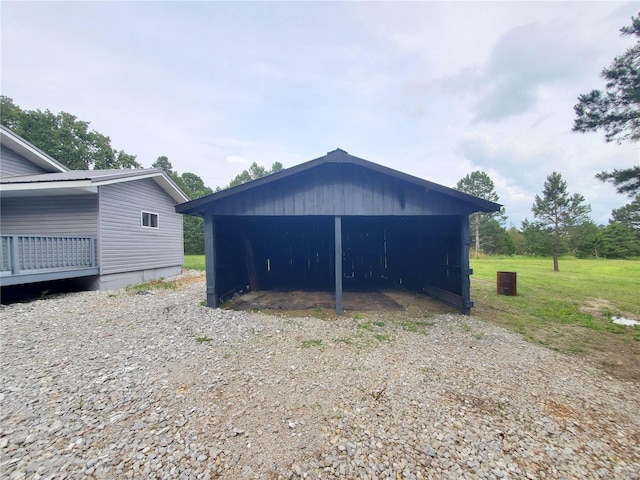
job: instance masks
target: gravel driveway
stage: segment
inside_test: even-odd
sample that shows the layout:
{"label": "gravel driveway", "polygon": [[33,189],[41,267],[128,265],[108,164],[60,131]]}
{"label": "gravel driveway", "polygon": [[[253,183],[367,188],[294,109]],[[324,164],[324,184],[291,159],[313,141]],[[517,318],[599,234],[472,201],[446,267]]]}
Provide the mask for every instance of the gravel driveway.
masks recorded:
{"label": "gravel driveway", "polygon": [[284,318],[202,307],[205,285],[201,281],[175,289],[143,294],[125,290],[75,293],[1,308],[0,469],[3,478],[157,478],[170,479],[221,478],[486,479],[528,478],[533,479],[640,479],[640,401],[638,385],[615,380],[564,355],[523,341],[520,337],[469,317],[448,314],[412,320],[367,313],[357,319]]}

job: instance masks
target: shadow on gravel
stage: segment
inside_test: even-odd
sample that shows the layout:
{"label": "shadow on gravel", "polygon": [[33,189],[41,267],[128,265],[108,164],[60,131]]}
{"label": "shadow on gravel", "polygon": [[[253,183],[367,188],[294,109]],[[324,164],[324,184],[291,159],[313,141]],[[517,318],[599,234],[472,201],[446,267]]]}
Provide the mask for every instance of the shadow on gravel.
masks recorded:
{"label": "shadow on gravel", "polygon": [[10,286],[1,287],[0,294],[0,303],[6,305],[16,303],[25,303],[50,297],[56,295],[87,290],[77,282],[72,279],[69,280],[61,280]]}

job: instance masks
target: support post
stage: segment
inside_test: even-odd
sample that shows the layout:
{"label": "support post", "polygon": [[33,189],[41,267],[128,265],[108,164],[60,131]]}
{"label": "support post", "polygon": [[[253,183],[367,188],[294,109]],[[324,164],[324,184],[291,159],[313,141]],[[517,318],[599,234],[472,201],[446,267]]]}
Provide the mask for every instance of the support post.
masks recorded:
{"label": "support post", "polygon": [[219,299],[216,288],[215,276],[216,264],[215,219],[212,214],[207,214],[204,219],[205,260],[206,274],[206,288],[207,306],[213,308],[218,307]]}
{"label": "support post", "polygon": [[335,295],[336,303],[335,307],[337,315],[342,315],[343,311],[342,286],[342,227],[341,216],[335,216],[335,288],[336,290]]}
{"label": "support post", "polygon": [[92,268],[96,266],[96,259],[95,238],[91,237],[90,239],[89,237],[89,243],[90,261],[90,265]]}
{"label": "support post", "polygon": [[9,237],[9,252],[11,264],[11,269],[12,275],[20,274],[21,268],[19,257],[19,241],[18,236],[13,236]]}
{"label": "support post", "polygon": [[460,242],[461,254],[460,265],[462,308],[462,312],[466,315],[470,315],[470,310],[473,306],[470,294],[470,276],[472,272],[469,265],[469,250],[471,243],[471,239],[469,229],[469,220],[468,215],[460,215],[460,229],[461,235]]}

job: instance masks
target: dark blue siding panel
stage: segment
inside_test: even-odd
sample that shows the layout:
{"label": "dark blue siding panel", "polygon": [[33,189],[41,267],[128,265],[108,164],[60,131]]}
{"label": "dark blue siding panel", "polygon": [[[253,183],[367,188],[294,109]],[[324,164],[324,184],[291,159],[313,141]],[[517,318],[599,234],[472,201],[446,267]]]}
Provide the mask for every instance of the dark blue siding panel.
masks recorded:
{"label": "dark blue siding panel", "polygon": [[468,206],[450,197],[374,172],[358,167],[346,168],[343,164],[338,175],[335,171],[336,165],[328,165],[299,175],[294,178],[288,178],[243,192],[239,195],[226,197],[211,204],[211,211],[214,215],[271,216],[340,215],[367,215],[386,216],[391,215],[412,216],[435,215],[452,215],[469,213]]}

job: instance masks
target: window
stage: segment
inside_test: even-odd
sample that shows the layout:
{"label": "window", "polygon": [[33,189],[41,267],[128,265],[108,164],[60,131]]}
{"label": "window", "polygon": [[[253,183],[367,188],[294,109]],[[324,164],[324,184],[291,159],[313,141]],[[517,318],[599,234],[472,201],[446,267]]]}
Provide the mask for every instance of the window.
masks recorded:
{"label": "window", "polygon": [[141,214],[141,226],[149,228],[159,228],[159,215],[155,213],[146,212],[142,211]]}

